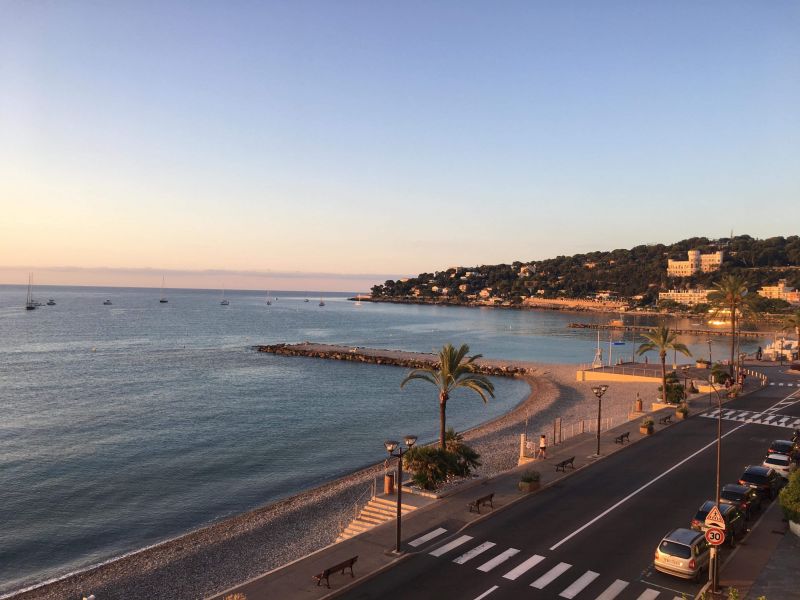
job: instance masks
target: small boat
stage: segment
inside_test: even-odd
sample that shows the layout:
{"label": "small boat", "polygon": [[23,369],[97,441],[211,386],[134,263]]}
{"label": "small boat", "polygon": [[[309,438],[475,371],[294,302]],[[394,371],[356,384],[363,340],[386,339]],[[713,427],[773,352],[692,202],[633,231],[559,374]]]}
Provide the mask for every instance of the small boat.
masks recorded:
{"label": "small boat", "polygon": [[361,301],[361,297],[359,293],[357,296],[357,299],[355,303],[355,306],[360,306],[362,305]]}
{"label": "small boat", "polygon": [[305,301],[303,302],[308,303],[309,301],[309,299],[307,298],[303,300]]}
{"label": "small boat", "polygon": [[326,306],[325,305],[325,302],[324,302],[321,297],[320,299],[319,306],[322,307]]}
{"label": "small boat", "polygon": [[269,291],[267,291],[266,294],[266,305],[270,306],[272,303],[269,296]]}
{"label": "small boat", "polygon": [[29,280],[28,284],[26,302],[25,306],[26,310],[33,310],[37,308],[38,304],[33,300],[32,291],[32,274],[29,274]]}
{"label": "small boat", "polygon": [[230,304],[228,299],[225,298],[225,289],[223,285],[222,292],[222,301],[221,299],[220,305],[224,306],[228,306]]}
{"label": "small boat", "polygon": [[166,303],[169,301],[168,300],[164,294],[165,277],[163,275],[162,278],[161,294],[159,302],[162,303]]}
{"label": "small boat", "polygon": [[109,306],[112,305],[112,301],[110,299],[106,299],[103,303],[103,305]]}
{"label": "small boat", "polygon": [[57,304],[56,303],[53,298],[49,299],[48,300],[46,304],[49,306],[53,306]]}

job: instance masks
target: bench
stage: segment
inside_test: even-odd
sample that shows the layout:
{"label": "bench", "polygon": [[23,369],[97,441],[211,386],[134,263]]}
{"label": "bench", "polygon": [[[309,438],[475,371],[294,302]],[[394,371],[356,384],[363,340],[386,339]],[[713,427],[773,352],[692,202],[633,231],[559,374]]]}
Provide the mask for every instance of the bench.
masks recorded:
{"label": "bench", "polygon": [[324,579],[328,588],[330,588],[329,576],[334,573],[340,572],[344,575],[345,570],[349,568],[351,572],[351,577],[354,578],[353,567],[358,558],[358,554],[334,566],[328,568],[313,577],[313,578],[317,580],[317,586],[320,586],[322,580]]}
{"label": "bench", "polygon": [[658,419],[659,424],[670,424],[671,422],[672,416],[673,415],[669,414],[667,415],[662,417]]}
{"label": "bench", "polygon": [[480,515],[480,510],[481,506],[489,505],[493,510],[493,499],[494,493],[490,493],[473,501],[467,504],[471,513],[475,509]]}
{"label": "bench", "polygon": [[626,432],[614,438],[615,443],[622,444],[623,446],[625,441],[629,441],[630,432]]}
{"label": "bench", "polygon": [[556,467],[556,472],[561,471],[565,472],[567,465],[573,469],[574,469],[574,462],[575,458],[574,456],[560,462],[556,464],[555,469]]}

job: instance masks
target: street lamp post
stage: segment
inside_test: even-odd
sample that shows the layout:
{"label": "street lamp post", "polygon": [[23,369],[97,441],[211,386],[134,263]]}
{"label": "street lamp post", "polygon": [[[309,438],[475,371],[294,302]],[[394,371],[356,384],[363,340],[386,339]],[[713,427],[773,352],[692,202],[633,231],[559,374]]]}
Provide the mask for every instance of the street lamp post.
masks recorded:
{"label": "street lamp post", "polygon": [[601,401],[602,397],[608,389],[608,385],[603,384],[603,385],[592,386],[592,390],[598,399],[597,429],[597,436],[596,457],[600,457],[600,438],[601,416]]}
{"label": "street lamp post", "polygon": [[405,452],[411,449],[416,442],[417,437],[412,435],[407,435],[404,439],[406,446],[405,451],[399,442],[391,440],[384,441],[384,445],[389,455],[398,458],[397,483],[396,481],[397,499],[396,526],[396,547],[395,552],[399,554],[401,551],[401,537],[402,483],[402,458]]}
{"label": "street lamp post", "polygon": [[[709,377],[708,381],[717,399],[718,410],[717,421],[717,455],[716,466],[715,505],[719,510],[720,500],[720,480],[721,458],[721,415],[722,411],[720,394],[714,384],[713,378]],[[710,558],[712,562],[712,566],[709,570],[709,578],[711,585],[711,592],[714,594],[718,593],[719,572],[718,555],[717,547],[712,545]]]}

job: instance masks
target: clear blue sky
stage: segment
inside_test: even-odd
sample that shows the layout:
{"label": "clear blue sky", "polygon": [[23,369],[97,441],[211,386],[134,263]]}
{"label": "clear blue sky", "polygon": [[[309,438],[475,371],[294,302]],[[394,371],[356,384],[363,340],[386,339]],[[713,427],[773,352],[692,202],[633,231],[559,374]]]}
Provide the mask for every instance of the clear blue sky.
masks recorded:
{"label": "clear blue sky", "polygon": [[6,1],[0,5],[0,266],[192,269],[399,275],[451,266],[514,261],[734,232],[763,237],[800,231],[800,3],[793,1],[376,2]]}

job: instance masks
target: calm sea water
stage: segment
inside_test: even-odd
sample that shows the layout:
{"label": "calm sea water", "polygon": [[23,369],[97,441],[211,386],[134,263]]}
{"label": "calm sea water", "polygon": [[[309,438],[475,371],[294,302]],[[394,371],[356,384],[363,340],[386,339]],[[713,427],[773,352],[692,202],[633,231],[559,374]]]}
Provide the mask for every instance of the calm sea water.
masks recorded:
{"label": "calm sea water", "polygon": [[[261,293],[227,292],[231,306],[221,307],[218,291],[170,291],[168,304],[158,304],[159,290],[37,287],[38,299],[55,298],[57,305],[24,311],[25,288],[0,285],[0,594],[71,572],[273,501],[384,458],[382,440],[415,432],[423,442],[436,439],[438,415],[434,391],[421,383],[399,390],[404,370],[377,366],[273,356],[252,351],[252,344],[309,341],[424,351],[435,350],[445,343],[469,343],[473,351],[492,357],[575,363],[592,361],[596,333],[566,328],[569,321],[607,320],[609,316],[363,303],[359,308],[342,297],[328,296],[325,307],[318,307],[318,296],[279,293],[270,307]],[[524,398],[528,386],[516,380],[497,379],[497,398],[485,406],[477,398],[456,396],[449,406],[448,423],[461,430],[506,412]],[[696,354],[707,356],[706,340],[689,340]],[[614,349],[629,356],[633,346],[630,336],[626,345]],[[721,357],[725,346],[721,337],[713,350]]]}

